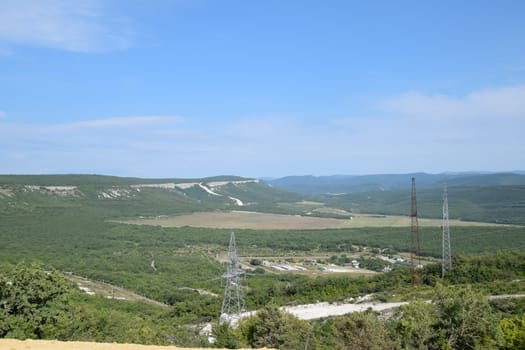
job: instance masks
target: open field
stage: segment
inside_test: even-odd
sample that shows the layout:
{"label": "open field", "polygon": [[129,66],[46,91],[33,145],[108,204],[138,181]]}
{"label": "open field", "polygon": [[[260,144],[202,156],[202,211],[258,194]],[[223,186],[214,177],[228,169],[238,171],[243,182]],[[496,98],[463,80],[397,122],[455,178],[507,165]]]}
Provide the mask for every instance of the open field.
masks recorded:
{"label": "open field", "polygon": [[[186,226],[208,228],[241,229],[274,230],[290,230],[323,229],[378,227],[410,227],[410,218],[406,216],[394,216],[361,214],[353,216],[349,219],[342,219],[311,217],[306,216],[274,214],[243,211],[214,211],[212,212],[198,212],[190,214],[177,216],[162,216],[154,218],[135,219],[118,222],[131,224],[148,225],[167,227],[182,227]],[[450,220],[450,226],[495,226],[495,224],[476,222],[465,222],[458,220]],[[425,227],[441,227],[441,219],[419,219],[419,225]]]}

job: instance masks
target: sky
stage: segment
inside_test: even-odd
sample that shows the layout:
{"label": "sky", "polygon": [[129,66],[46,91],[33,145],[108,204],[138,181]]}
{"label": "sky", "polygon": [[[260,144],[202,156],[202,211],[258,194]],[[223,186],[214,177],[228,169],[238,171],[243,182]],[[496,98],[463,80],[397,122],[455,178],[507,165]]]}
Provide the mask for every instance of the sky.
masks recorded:
{"label": "sky", "polygon": [[525,170],[525,1],[445,0],[427,1],[269,0],[0,0],[0,174],[84,173],[142,177],[200,177],[229,174],[250,177],[276,177],[308,174],[312,175]]}

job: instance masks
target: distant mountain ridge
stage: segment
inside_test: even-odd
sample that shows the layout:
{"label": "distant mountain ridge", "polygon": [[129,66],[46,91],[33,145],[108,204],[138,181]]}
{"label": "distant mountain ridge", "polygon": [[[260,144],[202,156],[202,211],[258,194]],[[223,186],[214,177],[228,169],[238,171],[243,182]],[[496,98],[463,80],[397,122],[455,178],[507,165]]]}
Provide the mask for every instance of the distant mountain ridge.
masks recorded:
{"label": "distant mountain ridge", "polygon": [[291,176],[264,181],[274,187],[293,192],[312,195],[319,194],[341,194],[367,192],[399,190],[411,188],[411,177],[416,178],[417,189],[442,187],[446,183],[450,186],[498,186],[525,185],[525,174],[517,172],[496,173],[466,172],[464,173],[450,173],[432,174],[422,173],[355,175],[311,176]]}
{"label": "distant mountain ridge", "polygon": [[225,175],[201,178],[148,178],[126,177],[92,174],[47,174],[43,175],[37,174],[33,175],[0,175],[0,185],[14,184],[25,185],[60,186],[94,185],[107,186],[116,186],[131,185],[165,183],[203,182],[233,181],[250,180],[254,180],[251,178],[246,178],[230,175]]}
{"label": "distant mountain ridge", "polygon": [[257,179],[234,176],[221,176],[193,179],[168,178],[164,179],[152,179],[121,177],[98,175],[81,175],[0,175],[0,208],[7,207],[14,209],[25,202],[31,205],[49,206],[58,203],[62,205],[85,205],[98,210],[105,208],[109,215],[110,211],[128,212],[133,216],[139,215],[184,213],[198,211],[243,209],[250,210],[275,207],[277,202],[293,202],[302,200],[303,196],[273,187],[261,182]]}

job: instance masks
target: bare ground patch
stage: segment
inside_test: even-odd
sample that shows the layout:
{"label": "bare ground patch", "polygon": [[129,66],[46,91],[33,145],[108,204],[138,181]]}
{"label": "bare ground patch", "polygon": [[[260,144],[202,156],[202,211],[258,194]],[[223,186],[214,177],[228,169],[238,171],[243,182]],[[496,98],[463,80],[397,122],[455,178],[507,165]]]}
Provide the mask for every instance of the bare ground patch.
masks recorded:
{"label": "bare ground patch", "polygon": [[13,192],[9,189],[8,188],[4,188],[0,187],[0,198],[3,197],[11,197],[13,196]]}
{"label": "bare ground patch", "polygon": [[0,349],[19,350],[68,350],[72,349],[79,350],[180,350],[203,349],[201,348],[183,348],[172,346],[154,346],[148,345],[128,344],[106,343],[84,342],[65,342],[53,340],[26,340],[24,341],[12,339],[0,339]]}

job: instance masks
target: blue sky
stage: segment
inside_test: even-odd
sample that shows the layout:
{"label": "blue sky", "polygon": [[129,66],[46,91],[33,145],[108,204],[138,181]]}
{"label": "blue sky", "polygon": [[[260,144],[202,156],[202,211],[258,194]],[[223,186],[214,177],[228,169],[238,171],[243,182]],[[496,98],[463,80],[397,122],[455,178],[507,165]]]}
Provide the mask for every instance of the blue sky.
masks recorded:
{"label": "blue sky", "polygon": [[498,171],[525,169],[525,1],[442,1],[225,0],[0,0],[0,173],[92,173],[146,177],[196,177],[230,174],[252,177],[266,176],[465,171],[473,170]]}

